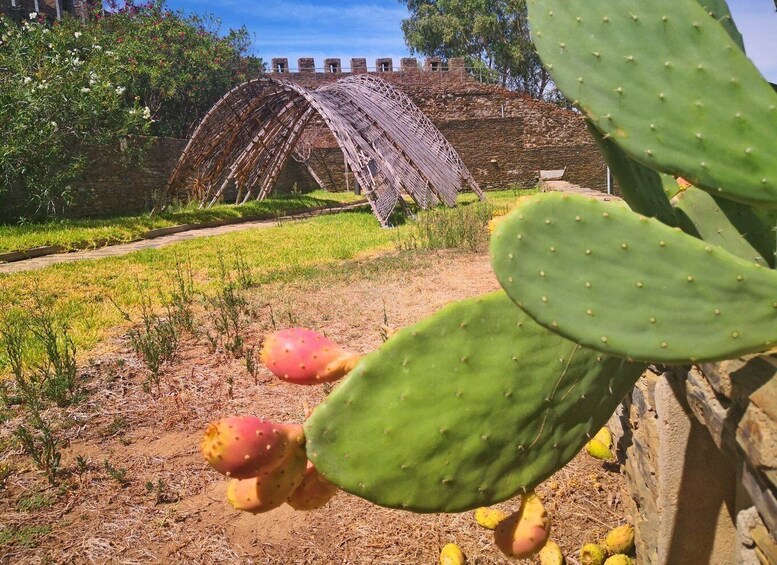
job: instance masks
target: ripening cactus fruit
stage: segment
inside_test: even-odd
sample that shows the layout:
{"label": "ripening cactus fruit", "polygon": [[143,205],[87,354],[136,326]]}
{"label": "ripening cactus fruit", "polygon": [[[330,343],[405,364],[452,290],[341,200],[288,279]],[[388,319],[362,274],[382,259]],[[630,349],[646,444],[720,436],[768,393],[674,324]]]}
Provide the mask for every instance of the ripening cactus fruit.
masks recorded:
{"label": "ripening cactus fruit", "polygon": [[540,552],[539,555],[541,565],[564,565],[565,561],[564,557],[558,545],[553,540],[548,540]]}
{"label": "ripening cactus fruit", "polygon": [[481,507],[476,509],[475,514],[475,519],[478,524],[484,528],[494,530],[500,522],[507,518],[506,514],[500,510],[486,507]]}
{"label": "ripening cactus fruit", "polygon": [[307,461],[303,449],[299,448],[284,464],[261,476],[243,480],[233,479],[229,484],[227,490],[227,501],[236,509],[256,514],[269,511],[281,505],[303,481]]}
{"label": "ripening cactus fruit", "polygon": [[533,491],[521,496],[521,507],[518,511],[499,523],[495,530],[495,542],[498,548],[507,556],[522,559],[528,558],[538,553],[545,545],[548,540],[551,526],[549,517],[539,497]]}
{"label": "ripening cactus fruit", "polygon": [[456,544],[450,543],[445,545],[441,551],[439,561],[440,565],[464,565],[466,561],[464,554]]}
{"label": "ripening cactus fruit", "polygon": [[617,554],[612,556],[605,560],[604,565],[633,565],[634,562],[629,556],[621,554]]}
{"label": "ripening cactus fruit", "polygon": [[351,370],[361,356],[345,350],[331,340],[311,330],[299,328],[290,328],[266,336],[260,355],[261,361],[272,373],[281,379],[297,384],[309,385],[335,381],[341,378]]}
{"label": "ripening cactus fruit", "polygon": [[629,554],[634,548],[634,528],[629,524],[625,524],[610,531],[605,538],[605,546],[609,554]]}
{"label": "ripening cactus fruit", "polygon": [[280,466],[295,452],[299,450],[304,443],[304,432],[301,425],[274,424],[251,416],[243,416],[224,419],[208,424],[201,446],[202,452],[207,462],[217,471],[229,477],[237,479],[247,479],[267,473]]}
{"label": "ripening cactus fruit", "polygon": [[579,555],[579,560],[582,565],[603,565],[606,555],[606,551],[601,545],[589,543],[584,545],[581,549]]}
{"label": "ripening cactus fruit", "polygon": [[287,498],[287,503],[295,509],[305,511],[317,509],[325,505],[337,492],[337,487],[325,479],[315,468],[309,461],[301,483]]}
{"label": "ripening cactus fruit", "polygon": [[612,448],[612,436],[608,428],[602,427],[596,435],[592,438],[600,442],[608,448]]}

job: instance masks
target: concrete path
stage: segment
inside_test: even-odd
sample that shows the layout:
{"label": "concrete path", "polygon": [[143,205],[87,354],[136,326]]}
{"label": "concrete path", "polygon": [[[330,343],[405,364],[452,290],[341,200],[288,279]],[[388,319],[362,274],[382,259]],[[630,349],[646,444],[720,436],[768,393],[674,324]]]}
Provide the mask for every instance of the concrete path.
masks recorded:
{"label": "concrete path", "polygon": [[197,238],[214,236],[251,229],[258,229],[270,227],[277,225],[279,221],[296,221],[320,215],[336,213],[360,208],[366,206],[365,201],[360,203],[317,210],[274,219],[253,221],[210,228],[204,228],[177,233],[152,239],[146,239],[128,243],[109,246],[96,249],[51,255],[8,263],[0,264],[0,274],[8,274],[41,269],[55,264],[92,259],[99,259],[124,255],[144,249],[158,248]]}
{"label": "concrete path", "polygon": [[622,201],[620,197],[580,186],[564,181],[543,181],[539,184],[542,192],[563,192],[576,194],[605,201]]}

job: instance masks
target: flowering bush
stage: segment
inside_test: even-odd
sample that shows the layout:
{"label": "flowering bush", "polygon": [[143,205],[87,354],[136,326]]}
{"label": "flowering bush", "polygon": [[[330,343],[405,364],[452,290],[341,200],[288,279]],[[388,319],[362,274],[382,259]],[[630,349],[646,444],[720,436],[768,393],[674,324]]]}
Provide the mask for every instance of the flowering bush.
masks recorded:
{"label": "flowering bush", "polygon": [[14,195],[14,203],[2,207],[6,216],[11,209],[20,208],[35,215],[50,216],[61,212],[69,198],[72,180],[84,164],[80,148],[87,144],[104,144],[117,142],[122,136],[147,131],[151,119],[143,118],[143,110],[137,102],[126,104],[124,81],[128,63],[115,53],[101,45],[98,39],[82,28],[76,20],[69,20],[50,28],[32,12],[31,19],[19,26],[6,19],[0,19],[0,105],[0,171],[2,182],[0,190]]}
{"label": "flowering bush", "polygon": [[14,221],[22,217],[50,217],[60,215],[72,200],[74,180],[84,167],[87,147],[102,146],[118,147],[120,140],[135,133],[183,137],[222,94],[251,74],[262,72],[261,61],[242,57],[248,46],[247,31],[238,29],[221,38],[210,20],[167,11],[162,0],[139,6],[130,3],[105,14],[98,13],[86,24],[72,17],[50,24],[34,12],[21,26],[0,17],[0,191],[0,221]]}

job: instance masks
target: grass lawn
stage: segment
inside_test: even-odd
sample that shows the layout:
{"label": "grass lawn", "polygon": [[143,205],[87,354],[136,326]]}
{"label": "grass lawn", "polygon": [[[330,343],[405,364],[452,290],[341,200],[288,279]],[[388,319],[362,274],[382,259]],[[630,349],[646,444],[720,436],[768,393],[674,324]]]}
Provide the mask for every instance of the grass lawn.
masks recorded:
{"label": "grass lawn", "polygon": [[95,247],[106,242],[115,243],[132,241],[141,237],[146,231],[182,224],[198,224],[215,221],[251,217],[273,218],[297,210],[356,201],[364,198],[348,192],[335,193],[322,191],[316,191],[307,194],[273,196],[262,201],[252,201],[241,206],[222,204],[206,209],[200,209],[195,205],[172,210],[153,217],[148,214],[95,219],[65,220],[17,226],[13,225],[0,225],[0,253],[24,250],[42,246],[57,245],[70,249]]}
{"label": "grass lawn", "polygon": [[[310,279],[324,279],[334,270],[371,268],[363,261],[347,261],[381,255],[399,248],[398,240],[415,228],[412,221],[395,229],[382,229],[369,209],[365,209],[226,234],[218,237],[199,238],[162,248],[145,250],[118,257],[59,264],[40,270],[0,276],[0,312],[8,312],[13,304],[24,306],[34,292],[55,297],[59,314],[71,325],[73,337],[81,353],[98,350],[101,342],[126,330],[129,325],[115,305],[130,313],[136,323],[144,296],[158,307],[174,286],[176,269],[184,263],[189,264],[196,288],[207,291],[217,286],[223,266],[233,267],[238,263],[249,270],[254,284]],[[515,200],[516,192],[510,190],[489,194],[489,202],[496,208],[508,207]],[[380,268],[402,269],[402,254],[388,256]],[[465,194],[461,200],[471,202],[476,198]],[[0,373],[4,361],[0,353]]]}

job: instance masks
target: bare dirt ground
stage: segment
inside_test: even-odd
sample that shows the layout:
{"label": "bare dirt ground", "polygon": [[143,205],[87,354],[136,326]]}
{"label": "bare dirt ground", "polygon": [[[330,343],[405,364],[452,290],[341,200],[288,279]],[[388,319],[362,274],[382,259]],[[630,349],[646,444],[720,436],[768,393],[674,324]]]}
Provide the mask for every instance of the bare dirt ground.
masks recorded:
{"label": "bare dirt ground", "polygon": [[[245,361],[209,351],[206,340],[185,339],[178,360],[164,371],[158,393],[142,391],[147,375],[125,340],[116,340],[115,352],[94,361],[89,371],[89,397],[71,416],[74,423],[68,431],[69,445],[63,455],[63,466],[71,471],[59,491],[46,488],[45,481],[19,454],[17,470],[0,493],[0,529],[11,530],[33,526],[49,527],[30,543],[0,545],[1,563],[185,563],[328,564],[436,564],[441,546],[452,541],[462,548],[470,564],[511,563],[493,545],[491,532],[476,525],[472,512],[450,515],[420,515],[381,508],[342,492],[323,508],[312,512],[294,512],[288,505],[258,517],[232,510],[225,499],[226,481],[206,466],[198,450],[202,430],[209,421],[233,414],[252,414],[277,422],[297,422],[325,396],[323,387],[298,387],[274,380],[262,367],[255,379],[247,372]],[[247,346],[256,345],[274,322],[278,328],[299,325],[318,329],[350,349],[367,352],[381,344],[380,327],[386,317],[390,326],[403,327],[437,310],[446,303],[499,288],[484,254],[438,253],[411,260],[415,264],[384,276],[379,273],[329,283],[264,286],[250,295],[257,316],[245,334]],[[625,520],[620,502],[622,477],[604,469],[601,463],[583,454],[537,489],[553,520],[552,536],[573,565],[581,544],[598,539]],[[19,501],[37,496],[54,498],[41,508],[26,509]],[[518,499],[498,505],[509,513],[518,508]]]}

